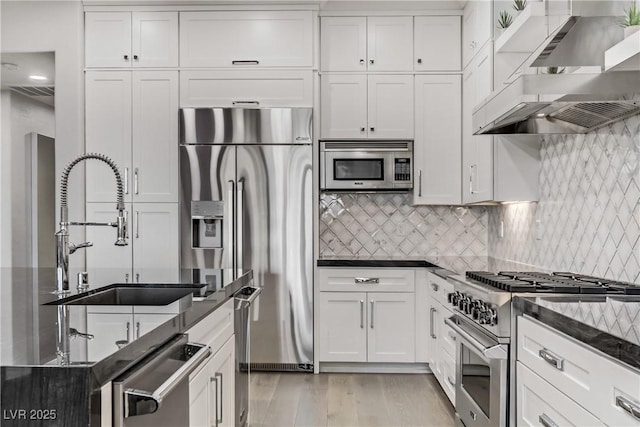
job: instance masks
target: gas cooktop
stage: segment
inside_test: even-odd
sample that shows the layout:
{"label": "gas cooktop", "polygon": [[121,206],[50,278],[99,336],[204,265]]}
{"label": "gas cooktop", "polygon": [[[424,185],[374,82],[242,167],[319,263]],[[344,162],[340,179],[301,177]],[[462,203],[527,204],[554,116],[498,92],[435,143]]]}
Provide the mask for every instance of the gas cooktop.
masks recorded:
{"label": "gas cooktop", "polygon": [[519,292],[533,293],[612,294],[640,295],[640,286],[632,284],[568,272],[543,273],[539,272],[504,272],[494,273],[483,271],[466,271],[467,278],[501,290],[514,293]]}

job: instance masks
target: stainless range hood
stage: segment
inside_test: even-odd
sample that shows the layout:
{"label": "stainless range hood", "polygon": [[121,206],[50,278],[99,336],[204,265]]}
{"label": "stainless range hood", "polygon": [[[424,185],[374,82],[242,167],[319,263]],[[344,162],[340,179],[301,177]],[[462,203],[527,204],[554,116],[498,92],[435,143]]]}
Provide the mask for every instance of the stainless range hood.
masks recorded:
{"label": "stainless range hood", "polygon": [[[640,70],[619,72],[601,73],[604,66],[604,51],[623,39],[623,30],[618,24],[629,2],[607,1],[547,1],[547,24],[556,29],[529,58],[521,70],[522,74],[493,94],[473,111],[473,128],[476,134],[562,134],[585,133],[640,112]],[[547,67],[567,67],[565,74],[541,74]],[[573,67],[588,67],[589,72],[568,73]]]}

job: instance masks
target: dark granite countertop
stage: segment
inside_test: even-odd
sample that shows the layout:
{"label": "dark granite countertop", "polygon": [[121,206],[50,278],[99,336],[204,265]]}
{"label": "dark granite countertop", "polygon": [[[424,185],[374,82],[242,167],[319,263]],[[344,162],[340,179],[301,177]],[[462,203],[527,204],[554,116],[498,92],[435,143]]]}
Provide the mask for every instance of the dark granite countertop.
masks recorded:
{"label": "dark granite countertop", "polygon": [[487,270],[485,271],[519,270],[524,271],[533,269],[534,267],[527,266],[522,264],[500,259],[489,257],[467,256],[440,256],[408,257],[387,257],[383,258],[371,257],[323,257],[317,260],[317,267],[380,267],[435,268],[447,270],[457,274],[463,274],[467,271]]}
{"label": "dark granite countertop", "polygon": [[553,328],[635,369],[640,371],[640,296],[567,295],[532,296],[515,297],[513,304],[515,315],[528,315]]}
{"label": "dark granite countertop", "polygon": [[[55,287],[55,269],[40,269],[14,268],[0,270],[0,318],[2,326],[0,364],[3,369],[11,367],[59,367],[56,357],[57,312],[59,305],[42,305],[59,298],[51,292]],[[87,360],[86,341],[80,338],[71,338],[70,364],[64,369],[88,369],[94,386],[97,387],[108,382],[132,366],[150,352],[179,333],[183,333],[227,301],[237,290],[251,282],[253,276],[251,270],[243,272],[235,279],[233,270],[199,270],[183,269],[166,275],[175,279],[162,284],[129,284],[129,286],[148,286],[193,287],[196,299],[191,306],[164,323],[100,360]],[[82,332],[86,331],[86,306],[66,306],[71,309],[69,326]],[[92,283],[92,292],[111,284]],[[74,288],[70,295],[78,294]]]}

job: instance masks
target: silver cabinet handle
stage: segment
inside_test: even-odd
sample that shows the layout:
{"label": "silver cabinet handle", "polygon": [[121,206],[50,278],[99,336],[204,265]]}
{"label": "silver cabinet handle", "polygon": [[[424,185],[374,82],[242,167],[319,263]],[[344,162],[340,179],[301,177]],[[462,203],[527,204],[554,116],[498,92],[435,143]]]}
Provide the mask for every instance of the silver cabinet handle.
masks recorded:
{"label": "silver cabinet handle", "polygon": [[124,169],[124,190],[125,194],[129,194],[129,169],[130,168],[126,167]]}
{"label": "silver cabinet handle", "polygon": [[140,237],[139,232],[139,211],[136,211],[135,226],[136,230],[135,234],[135,238],[138,239]]}
{"label": "silver cabinet handle", "polygon": [[131,342],[130,329],[130,322],[126,322],[126,331],[127,341],[130,342]]}
{"label": "silver cabinet handle", "polygon": [[370,328],[373,329],[374,327],[374,300],[370,301],[370,307],[371,311],[370,316]]}
{"label": "silver cabinet handle", "polygon": [[234,181],[230,179],[227,183],[227,198],[225,202],[226,210],[224,220],[226,221],[227,227],[228,245],[227,268],[234,270],[235,266],[235,259],[234,240],[232,236],[234,235],[234,220],[233,216],[234,208]]}
{"label": "silver cabinet handle", "polygon": [[140,281],[140,273],[136,273],[135,278],[136,283],[139,283]]}
{"label": "silver cabinet handle", "polygon": [[379,278],[373,278],[356,277],[354,280],[355,284],[379,284],[380,280]]}
{"label": "silver cabinet handle", "polygon": [[258,101],[232,101],[232,105],[258,105],[261,103]]}
{"label": "silver cabinet handle", "polygon": [[259,61],[257,60],[232,60],[232,65],[259,65]]}
{"label": "silver cabinet handle", "polygon": [[549,416],[544,413],[542,413],[539,417],[539,422],[545,427],[558,427],[558,426]]}
{"label": "silver cabinet handle", "polygon": [[210,377],[210,384],[213,384],[214,388],[214,392],[213,395],[214,401],[213,401],[215,408],[214,424],[210,425],[213,427],[218,427],[218,409],[217,400],[218,402],[217,395],[218,391],[217,382],[217,378],[215,377]]}
{"label": "silver cabinet handle", "polygon": [[237,183],[237,193],[236,198],[237,214],[236,225],[237,229],[236,238],[237,249],[236,262],[236,269],[241,270],[243,269],[243,250],[244,228],[244,181],[240,179]]}
{"label": "silver cabinet handle", "polygon": [[418,179],[418,196],[421,197],[422,197],[422,170],[419,170]]}
{"label": "silver cabinet handle", "polygon": [[455,333],[451,331],[449,331],[448,334],[452,341],[456,341],[457,337]]}
{"label": "silver cabinet handle", "polygon": [[432,289],[436,292],[438,291],[439,287],[437,284],[432,282],[431,285]]}
{"label": "silver cabinet handle", "polygon": [[451,386],[455,386],[455,381],[452,380],[451,376],[447,376],[447,380],[450,384]]}
{"label": "silver cabinet handle", "polygon": [[138,168],[135,168],[134,171],[134,192],[136,195],[139,194],[139,185],[138,180],[139,172]]}
{"label": "silver cabinet handle", "polygon": [[[220,398],[220,402],[219,419],[216,419],[217,423],[223,423],[223,399],[224,395],[223,390],[223,374],[219,372],[216,372],[215,375],[216,378],[219,378],[220,392],[219,394]],[[217,405],[217,401],[218,399],[216,397],[216,407]],[[218,413],[217,409],[216,411],[216,415]],[[218,394],[217,391],[216,394]]]}
{"label": "silver cabinet handle", "polygon": [[140,322],[136,322],[136,339],[140,337]]}
{"label": "silver cabinet handle", "polygon": [[430,335],[432,339],[436,339],[437,338],[434,330],[434,313],[438,312],[437,311],[434,307],[430,308]]}
{"label": "silver cabinet handle", "polygon": [[637,404],[624,397],[620,396],[616,396],[616,405],[621,408],[626,412],[636,419],[640,421],[640,405]]}
{"label": "silver cabinet handle", "polygon": [[563,365],[564,359],[563,359],[545,348],[539,350],[539,356],[548,363],[555,367],[555,368],[563,372]]}
{"label": "silver cabinet handle", "polygon": [[473,183],[473,174],[474,166],[473,164],[469,166],[469,192],[470,194],[474,194]]}
{"label": "silver cabinet handle", "polygon": [[127,283],[128,285],[129,279],[129,273],[125,273],[125,283]]}
{"label": "silver cabinet handle", "polygon": [[364,329],[364,300],[360,300],[360,325],[361,329]]}

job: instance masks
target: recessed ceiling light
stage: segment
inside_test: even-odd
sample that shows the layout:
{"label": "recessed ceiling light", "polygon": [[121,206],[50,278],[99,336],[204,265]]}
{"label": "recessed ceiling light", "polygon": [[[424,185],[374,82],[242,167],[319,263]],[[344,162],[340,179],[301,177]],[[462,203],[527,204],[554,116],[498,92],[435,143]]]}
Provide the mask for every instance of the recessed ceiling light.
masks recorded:
{"label": "recessed ceiling light", "polygon": [[47,77],[42,75],[31,75],[28,77],[32,80],[35,80],[40,81],[47,80]]}

